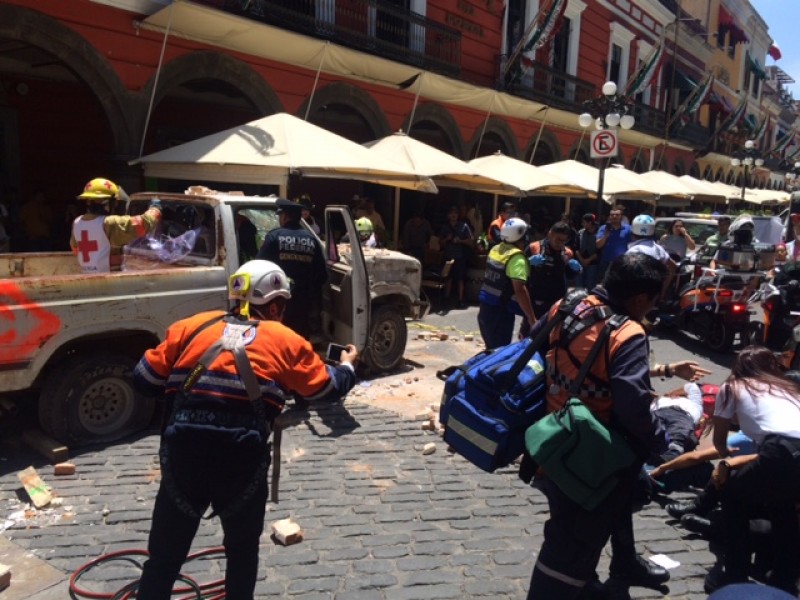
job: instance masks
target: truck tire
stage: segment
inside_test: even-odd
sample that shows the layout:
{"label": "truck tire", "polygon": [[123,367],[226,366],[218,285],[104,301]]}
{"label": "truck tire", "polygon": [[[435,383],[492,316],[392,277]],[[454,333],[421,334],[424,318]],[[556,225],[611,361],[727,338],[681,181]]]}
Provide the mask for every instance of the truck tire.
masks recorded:
{"label": "truck tire", "polygon": [[48,434],[65,444],[72,446],[80,446],[88,443],[113,441],[140,430],[148,425],[154,413],[155,400],[140,395],[133,386],[132,372],[137,360],[123,355],[94,354],[72,357],[59,364],[48,376],[40,395],[38,409],[40,425]]}
{"label": "truck tire", "polygon": [[367,367],[376,372],[382,372],[392,370],[402,362],[407,340],[407,328],[404,316],[396,307],[389,305],[383,305],[375,309],[372,315],[372,321],[368,343],[363,358]]}

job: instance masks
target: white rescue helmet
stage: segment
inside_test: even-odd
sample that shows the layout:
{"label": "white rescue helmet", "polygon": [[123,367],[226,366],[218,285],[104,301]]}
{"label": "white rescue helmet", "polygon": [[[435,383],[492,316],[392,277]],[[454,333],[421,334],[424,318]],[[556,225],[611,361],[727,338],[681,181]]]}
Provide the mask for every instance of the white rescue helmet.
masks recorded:
{"label": "white rescue helmet", "polygon": [[655,233],[655,221],[653,217],[647,214],[641,214],[634,218],[631,224],[632,233],[640,237],[652,237]]}
{"label": "white rescue helmet", "polygon": [[264,305],[276,298],[281,297],[287,299],[291,299],[290,280],[279,266],[271,261],[261,260],[251,260],[242,265],[229,279],[228,292],[229,299],[239,301],[241,306],[240,311],[245,317],[249,317],[249,304]]}
{"label": "white rescue helmet", "polygon": [[753,243],[755,224],[752,218],[748,215],[743,215],[736,218],[731,225],[729,229],[729,235],[735,244],[746,245]]}
{"label": "white rescue helmet", "polygon": [[504,221],[500,231],[500,237],[502,241],[509,243],[514,243],[523,238],[528,229],[528,225],[522,218],[511,218]]}

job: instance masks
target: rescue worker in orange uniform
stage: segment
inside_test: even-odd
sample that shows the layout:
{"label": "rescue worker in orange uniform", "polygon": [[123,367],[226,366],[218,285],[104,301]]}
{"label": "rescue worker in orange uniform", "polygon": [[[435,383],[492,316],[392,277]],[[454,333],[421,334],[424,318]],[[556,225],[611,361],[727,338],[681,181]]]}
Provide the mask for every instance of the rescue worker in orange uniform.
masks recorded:
{"label": "rescue worker in orange uniform", "polygon": [[280,322],[291,294],[289,281],[282,269],[270,261],[252,260],[243,265],[229,280],[229,298],[239,303],[234,312],[207,311],[177,322],[168,328],[164,341],[144,354],[133,373],[137,386],[143,393],[162,394],[170,407],[170,416],[162,433],[160,454],[162,477],[154,508],[148,545],[149,557],[145,563],[137,597],[153,600],[167,600],[205,511],[210,507],[222,521],[226,559],[225,589],[228,600],[252,600],[258,572],[259,537],[263,533],[270,453],[268,442],[274,419],[281,413],[287,392],[295,392],[311,400],[339,401],[355,384],[354,364],[358,361],[358,350],[349,344],[336,367],[324,364],[307,341]]}
{"label": "rescue worker in orange uniform", "polygon": [[[635,554],[631,517],[634,486],[645,459],[658,457],[667,447],[665,435],[651,415],[650,406],[652,400],[647,335],[640,322],[653,307],[660,294],[667,267],[647,255],[631,254],[619,257],[613,261],[601,287],[596,287],[550,335],[547,353],[548,378],[547,404],[550,411],[558,410],[567,402],[570,383],[576,377],[608,317],[615,313],[630,317],[610,334],[605,351],[601,351],[577,394],[597,418],[623,435],[640,459],[623,474],[616,489],[594,510],[587,511],[571,500],[545,476],[541,485],[549,501],[550,517],[545,526],[544,541],[532,574],[528,600],[567,600],[590,597],[592,588],[598,584],[596,570],[601,552],[612,533],[611,576],[650,586],[668,580],[670,573]],[[560,302],[553,307],[546,319],[540,319],[530,335],[535,336],[541,326],[555,314]]]}
{"label": "rescue worker in orange uniform", "polygon": [[70,247],[75,254],[84,273],[101,273],[119,269],[122,259],[122,250],[123,246],[151,232],[158,224],[161,219],[161,206],[159,200],[154,199],[146,212],[140,215],[133,216],[112,214],[116,200],[127,197],[123,189],[110,180],[103,178],[95,178],[87,183],[83,192],[76,198],[87,201],[87,212],[73,221]]}
{"label": "rescue worker in orange uniform", "polygon": [[500,232],[505,221],[516,216],[516,205],[511,202],[506,202],[501,206],[501,211],[497,218],[490,223],[487,232],[487,239],[488,247],[490,248],[502,242]]}

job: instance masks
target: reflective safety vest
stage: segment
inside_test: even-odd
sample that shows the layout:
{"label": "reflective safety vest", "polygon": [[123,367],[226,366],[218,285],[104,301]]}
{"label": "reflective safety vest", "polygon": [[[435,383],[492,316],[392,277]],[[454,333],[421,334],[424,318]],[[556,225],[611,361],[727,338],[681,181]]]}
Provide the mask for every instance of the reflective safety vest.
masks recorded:
{"label": "reflective safety vest", "polygon": [[479,296],[479,302],[493,306],[504,306],[515,312],[519,312],[518,304],[513,292],[511,280],[506,273],[506,268],[511,258],[518,254],[522,254],[522,250],[510,244],[502,243],[491,249],[487,257],[485,274],[483,284]]}
{"label": "reflective safety vest", "polygon": [[104,229],[104,217],[86,220],[82,216],[75,219],[73,223],[73,235],[76,243],[75,252],[80,266],[85,273],[95,273],[110,272],[111,268],[110,256],[111,252],[111,243]]}
{"label": "reflective safety vest", "polygon": [[[550,335],[550,349],[546,356],[548,386],[547,399],[548,411],[555,411],[563,407],[570,396],[568,391],[572,383],[577,377],[581,367],[606,324],[606,320],[615,313],[595,295],[589,295],[579,303],[565,319],[561,327],[554,328]],[[578,391],[578,396],[597,418],[609,424],[613,403],[608,368],[620,347],[633,337],[646,334],[641,325],[635,321],[628,319],[618,328],[611,332],[605,351],[601,350]],[[551,309],[548,319],[554,318],[560,302]]]}

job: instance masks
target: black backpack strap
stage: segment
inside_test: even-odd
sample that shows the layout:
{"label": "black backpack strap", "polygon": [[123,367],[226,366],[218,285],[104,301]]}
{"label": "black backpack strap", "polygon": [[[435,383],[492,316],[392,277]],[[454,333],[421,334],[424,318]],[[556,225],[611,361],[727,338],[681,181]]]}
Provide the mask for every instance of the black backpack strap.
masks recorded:
{"label": "black backpack strap", "polygon": [[613,314],[607,321],[596,341],[582,365],[576,379],[572,382],[568,391],[569,395],[573,397],[577,395],[581,385],[589,372],[600,351],[606,343],[612,331],[622,326],[628,319],[627,315]]}
{"label": "black backpack strap", "polygon": [[577,304],[585,298],[588,294],[585,289],[579,288],[572,291],[565,296],[554,316],[548,319],[546,323],[539,331],[528,346],[519,356],[515,361],[511,368],[506,374],[505,380],[499,389],[499,393],[503,394],[511,388],[516,381],[518,376],[523,370],[534,354],[541,348],[555,326],[559,325],[567,316],[571,314]]}

